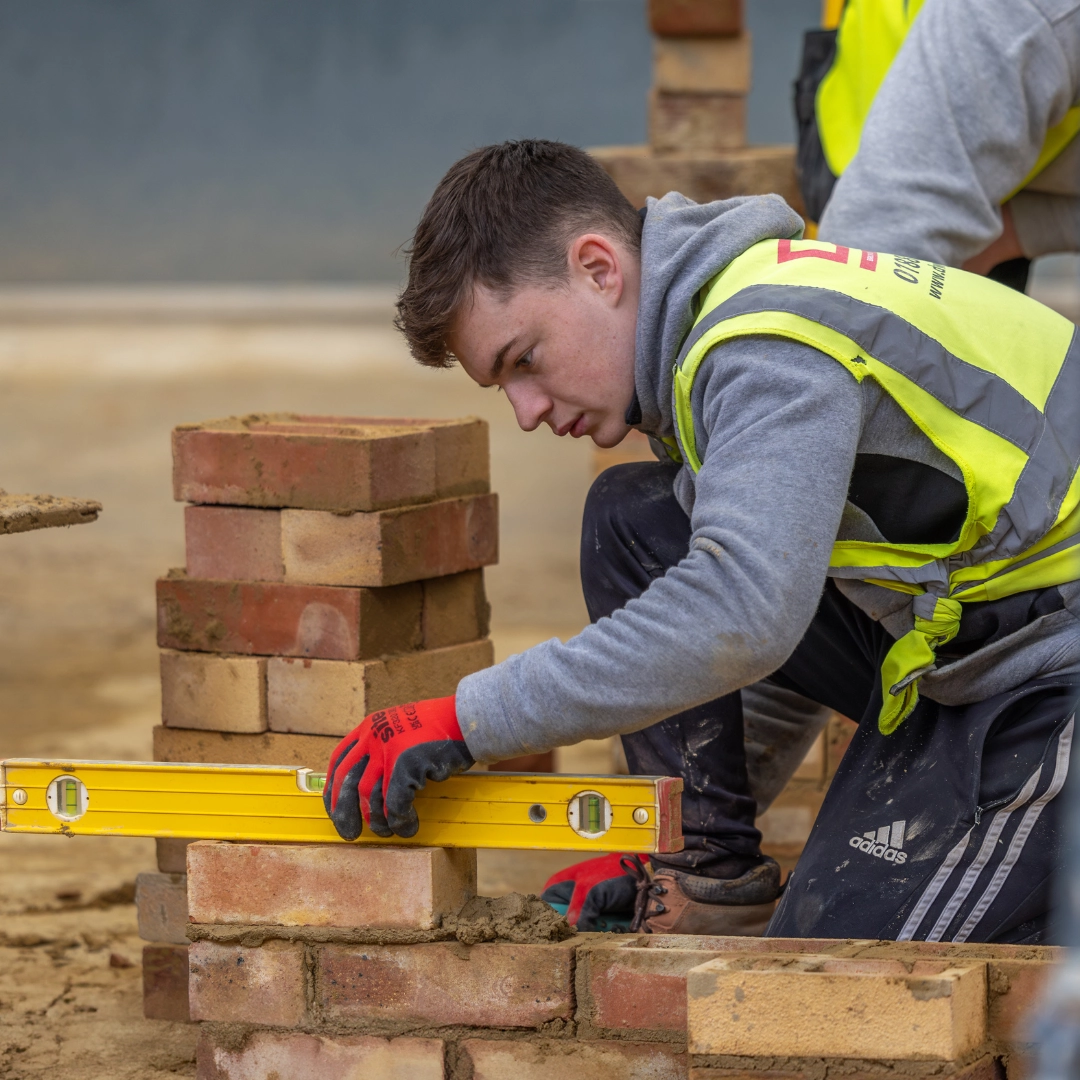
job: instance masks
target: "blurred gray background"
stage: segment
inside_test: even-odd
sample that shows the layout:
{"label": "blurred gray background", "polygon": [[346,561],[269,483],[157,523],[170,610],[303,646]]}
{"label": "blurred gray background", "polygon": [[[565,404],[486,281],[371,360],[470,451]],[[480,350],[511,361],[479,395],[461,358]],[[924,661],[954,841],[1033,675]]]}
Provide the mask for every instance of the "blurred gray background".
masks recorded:
{"label": "blurred gray background", "polygon": [[[540,136],[586,145],[644,142],[650,42],[644,0],[0,0],[0,283],[309,282],[398,281],[403,267],[395,251],[406,240],[433,185],[452,161],[475,146],[512,137]],[[747,0],[747,22],[754,37],[754,85],[749,104],[750,139],[757,143],[793,141],[790,96],[802,32],[820,19],[820,0]]]}

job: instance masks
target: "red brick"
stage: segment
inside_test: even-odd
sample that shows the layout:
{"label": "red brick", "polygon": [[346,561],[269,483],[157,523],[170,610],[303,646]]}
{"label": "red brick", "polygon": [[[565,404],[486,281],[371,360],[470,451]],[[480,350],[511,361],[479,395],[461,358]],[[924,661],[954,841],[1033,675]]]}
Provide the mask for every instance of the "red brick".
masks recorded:
{"label": "red brick", "polygon": [[802,202],[794,170],[794,149],[789,146],[754,146],[715,153],[689,152],[657,155],[648,146],[616,146],[591,149],[591,153],[614,180],[628,200],[641,207],[649,195],[660,197],[674,189],[701,203],[746,194],[775,193],[781,195],[797,212],[801,212]]}
{"label": "red brick", "polygon": [[649,143],[656,153],[699,152],[709,153],[744,146],[746,142],[746,99],[745,95],[726,93],[693,93],[673,92],[654,89],[649,98]]}
{"label": "red brick", "polygon": [[261,657],[224,655],[163,649],[160,655],[162,721],[164,726],[245,733],[258,733],[267,730],[266,677],[266,659]]}
{"label": "red brick", "polygon": [[201,1034],[197,1050],[197,1079],[203,1080],[361,1080],[444,1080],[443,1045],[442,1040],[408,1037],[386,1039],[369,1036],[323,1036],[298,1033],[283,1034],[260,1031],[249,1034],[239,1049],[231,1039],[222,1044],[209,1031]]}
{"label": "red brick", "polygon": [[[173,433],[173,479],[175,499],[189,502],[273,508],[286,507],[317,510],[368,511],[488,490],[486,423],[471,417],[463,421],[299,416],[295,414],[266,414],[178,426]],[[453,459],[439,463],[441,451]]]}
{"label": "red brick", "polygon": [[649,0],[649,15],[651,31],[656,35],[679,36],[690,36],[733,35],[741,32],[743,24],[743,0]]}
{"label": "red brick", "polygon": [[159,725],[153,729],[153,760],[167,762],[207,762],[224,764],[283,765],[309,768],[319,772],[325,772],[331,755],[340,740],[336,737],[265,732],[256,735],[168,728]]}
{"label": "red brick", "polygon": [[523,945],[498,943],[464,946],[455,942],[397,946],[321,947],[315,997],[328,1021],[383,1020],[490,1027],[534,1027],[556,1018],[570,1018],[573,1013],[573,947],[572,943]]}
{"label": "red brick", "polygon": [[378,590],[295,584],[205,580],[172,576],[157,580],[158,644],[165,648],[221,653],[299,656],[341,660],[367,659],[390,653],[409,651],[421,645],[422,586],[416,583]]}
{"label": "red brick", "polygon": [[461,678],[493,664],[493,648],[489,639],[435,650],[419,651],[383,660],[349,662],[292,658],[272,658],[267,661],[267,705],[270,730],[344,736],[373,711],[405,702],[453,695]]}
{"label": "red brick", "polygon": [[143,1014],[148,1019],[153,1019],[186,1022],[190,1021],[188,986],[188,945],[155,944],[143,946],[142,968],[143,972]]}
{"label": "red brick", "polygon": [[473,849],[354,847],[337,844],[268,844],[203,841],[190,845],[187,854],[190,921],[197,923],[304,925],[428,930],[439,925],[444,915],[456,914],[476,892],[476,855]]}
{"label": "red brick", "polygon": [[586,1076],[590,1080],[688,1080],[687,1056],[664,1044],[603,1041],[532,1040],[514,1041],[472,1039],[459,1044],[473,1067],[473,1080],[583,1080]]}
{"label": "red brick", "polygon": [[147,941],[187,945],[186,932],[188,921],[186,873],[151,873],[147,872],[136,875],[136,902],[139,936]]}
{"label": "red brick", "polygon": [[282,511],[282,546],[285,580],[304,584],[354,586],[389,586],[457,573],[496,563],[498,550],[497,495],[486,494],[370,513],[343,514],[294,510]]}
{"label": "red brick", "polygon": [[476,569],[453,575],[428,579],[422,583],[423,592],[422,636],[424,649],[434,649],[474,641],[488,636],[490,623],[490,606],[486,598],[482,569]]}
{"label": "red brick", "polygon": [[694,947],[697,939],[687,939],[685,947],[618,947],[612,944],[588,944],[578,949],[578,967],[584,971],[588,998],[583,1004],[583,1015],[596,1027],[619,1030],[685,1031],[687,1021],[686,972],[716,955],[716,951]]}
{"label": "red brick", "polygon": [[194,578],[264,581],[282,581],[284,575],[281,552],[281,519],[279,511],[225,506],[195,506],[185,507],[185,541],[187,574]]}
{"label": "red brick", "polygon": [[303,945],[281,941],[269,941],[256,948],[200,940],[189,946],[189,997],[192,1020],[210,1020],[225,1023],[252,1023],[274,1027],[294,1027],[303,1024],[306,1018],[304,958]]}

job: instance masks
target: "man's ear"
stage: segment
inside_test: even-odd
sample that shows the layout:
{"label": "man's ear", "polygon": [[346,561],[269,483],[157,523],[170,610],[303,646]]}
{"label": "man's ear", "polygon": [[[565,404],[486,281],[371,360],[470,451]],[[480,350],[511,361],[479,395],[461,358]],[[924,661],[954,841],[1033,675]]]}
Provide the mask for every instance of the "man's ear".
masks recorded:
{"label": "man's ear", "polygon": [[624,264],[625,255],[611,240],[600,234],[589,233],[579,236],[572,242],[568,254],[570,276],[593,290],[604,299],[613,305],[617,304],[621,298],[626,285],[626,276]]}

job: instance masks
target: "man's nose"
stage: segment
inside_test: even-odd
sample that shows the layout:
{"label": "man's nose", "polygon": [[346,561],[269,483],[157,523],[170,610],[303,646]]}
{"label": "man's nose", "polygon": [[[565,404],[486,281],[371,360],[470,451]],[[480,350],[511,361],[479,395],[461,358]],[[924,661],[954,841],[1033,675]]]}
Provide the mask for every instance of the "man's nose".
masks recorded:
{"label": "man's nose", "polygon": [[514,410],[517,422],[523,431],[530,432],[536,429],[552,409],[552,403],[549,397],[534,387],[520,386],[507,387],[505,392]]}

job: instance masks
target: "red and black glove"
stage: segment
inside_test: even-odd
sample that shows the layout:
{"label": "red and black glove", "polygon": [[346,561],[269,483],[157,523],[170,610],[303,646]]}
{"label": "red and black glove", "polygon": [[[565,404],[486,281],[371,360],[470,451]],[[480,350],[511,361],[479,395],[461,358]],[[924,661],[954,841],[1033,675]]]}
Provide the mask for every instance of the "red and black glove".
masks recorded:
{"label": "red and black glove", "polygon": [[565,916],[568,922],[584,932],[607,928],[605,916],[615,917],[614,921],[628,922],[633,915],[640,881],[648,880],[643,862],[648,856],[622,853],[613,853],[574,864],[549,878],[540,897]]}
{"label": "red and black glove", "polygon": [[352,841],[361,835],[365,821],[376,835],[410,837],[417,833],[420,824],[413,803],[416,792],[429,780],[440,781],[468,769],[475,763],[458,726],[454,696],[400,705],[370,715],[338,744],[330,759],[324,791],[324,806],[341,838]]}

